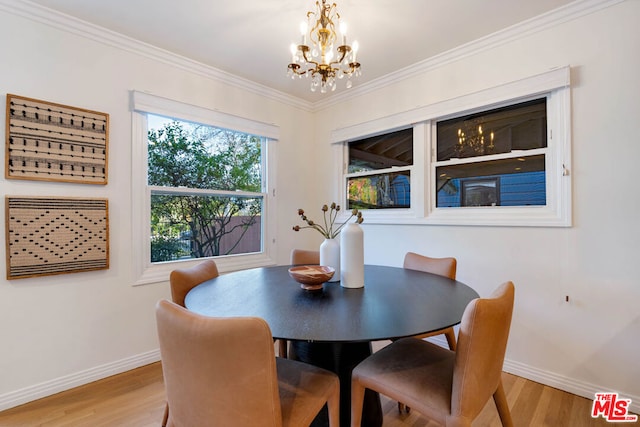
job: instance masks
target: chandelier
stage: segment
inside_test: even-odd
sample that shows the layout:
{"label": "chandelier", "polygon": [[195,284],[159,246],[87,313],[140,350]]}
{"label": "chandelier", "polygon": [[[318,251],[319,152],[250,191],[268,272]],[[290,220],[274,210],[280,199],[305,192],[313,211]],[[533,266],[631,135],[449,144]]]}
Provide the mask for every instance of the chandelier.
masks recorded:
{"label": "chandelier", "polygon": [[[307,12],[307,21],[300,24],[301,40],[301,45],[291,44],[292,61],[288,66],[288,75],[293,79],[305,76],[311,79],[311,91],[315,92],[319,87],[321,94],[328,90],[335,91],[336,87],[336,79],[347,77],[346,88],[352,87],[351,76],[357,77],[361,74],[360,65],[356,59],[358,44],[355,40],[352,47],[347,44],[346,33],[346,24],[340,21],[336,3],[328,5],[325,0],[315,2],[316,10]],[[336,32],[336,27],[340,28],[340,39]]]}
{"label": "chandelier", "polygon": [[474,120],[472,121],[466,121],[462,123],[462,127],[458,128],[457,135],[457,141],[455,149],[457,157],[462,158],[468,156],[489,154],[493,153],[495,147],[494,142],[494,133],[492,130],[487,134],[483,129],[482,124]]}

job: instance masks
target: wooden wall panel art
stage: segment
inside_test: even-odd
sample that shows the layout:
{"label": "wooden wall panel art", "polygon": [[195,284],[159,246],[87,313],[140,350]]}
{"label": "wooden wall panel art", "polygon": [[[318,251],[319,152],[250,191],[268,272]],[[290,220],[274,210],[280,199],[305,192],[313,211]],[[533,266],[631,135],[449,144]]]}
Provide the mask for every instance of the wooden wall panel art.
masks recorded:
{"label": "wooden wall panel art", "polygon": [[107,184],[108,137],[109,114],[8,94],[6,110],[5,178],[12,179],[55,181],[94,184]]}
{"label": "wooden wall panel art", "polygon": [[105,269],[109,268],[109,240],[108,203],[107,199],[94,199],[46,197],[23,197],[5,196],[6,212],[6,233],[7,279],[15,279]]}

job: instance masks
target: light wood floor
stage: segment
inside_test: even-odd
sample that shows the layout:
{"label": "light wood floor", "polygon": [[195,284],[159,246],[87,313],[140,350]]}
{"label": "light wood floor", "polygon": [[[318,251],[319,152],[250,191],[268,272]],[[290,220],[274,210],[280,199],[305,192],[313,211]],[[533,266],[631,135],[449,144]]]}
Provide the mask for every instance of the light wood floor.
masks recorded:
{"label": "light wood floor", "polygon": [[[0,413],[0,427],[33,427],[37,426],[58,427],[97,427],[101,426],[120,427],[136,427],[159,426],[164,408],[165,396],[160,362],[143,367],[5,411]],[[519,427],[529,426],[534,427],[550,426],[568,427],[613,426],[601,418],[593,420],[590,416],[592,401],[512,375],[503,373],[503,381],[515,425]],[[384,427],[437,427],[441,424],[430,421],[412,410],[409,414],[398,414],[396,402],[383,397]],[[491,400],[474,423],[474,427],[487,426],[501,426],[494,404]]]}

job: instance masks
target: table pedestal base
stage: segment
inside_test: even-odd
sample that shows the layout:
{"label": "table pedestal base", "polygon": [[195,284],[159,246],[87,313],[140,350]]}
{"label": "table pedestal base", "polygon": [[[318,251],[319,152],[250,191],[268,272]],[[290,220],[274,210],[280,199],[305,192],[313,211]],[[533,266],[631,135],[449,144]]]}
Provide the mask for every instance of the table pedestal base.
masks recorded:
{"label": "table pedestal base", "polygon": [[[289,357],[298,360],[335,372],[340,378],[340,426],[350,426],[351,398],[351,373],[354,367],[372,353],[371,344],[367,342],[347,343],[319,343],[313,342],[291,341]],[[377,393],[367,389],[365,392],[363,410],[362,427],[381,427],[383,418],[380,397]],[[326,407],[311,425],[313,427],[328,426],[328,417]]]}

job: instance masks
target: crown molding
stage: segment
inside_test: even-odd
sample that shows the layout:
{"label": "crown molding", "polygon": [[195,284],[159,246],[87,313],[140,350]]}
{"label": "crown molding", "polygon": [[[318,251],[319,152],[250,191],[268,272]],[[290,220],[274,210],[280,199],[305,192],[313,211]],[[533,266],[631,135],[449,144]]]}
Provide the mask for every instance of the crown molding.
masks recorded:
{"label": "crown molding", "polygon": [[252,93],[310,112],[315,112],[380,89],[467,57],[525,37],[544,30],[612,6],[627,0],[577,0],[564,6],[424,60],[346,91],[315,102],[310,102],[249,80],[245,79],[168,51],[53,10],[26,0],[0,0],[0,10],[28,19],[117,48],[155,60]]}
{"label": "crown molding", "polygon": [[18,16],[113,47],[152,59],[201,76],[304,110],[313,111],[312,103],[271,88],[190,59],[121,34],[26,0],[0,0],[0,10]]}
{"label": "crown molding", "polygon": [[396,71],[320,101],[313,103],[313,111],[318,111],[335,105],[356,97],[379,90],[403,80],[408,79],[481,52],[512,42],[530,35],[609,7],[627,0],[577,0],[564,6],[496,32]]}

